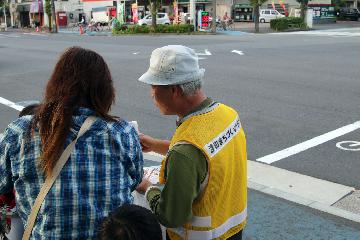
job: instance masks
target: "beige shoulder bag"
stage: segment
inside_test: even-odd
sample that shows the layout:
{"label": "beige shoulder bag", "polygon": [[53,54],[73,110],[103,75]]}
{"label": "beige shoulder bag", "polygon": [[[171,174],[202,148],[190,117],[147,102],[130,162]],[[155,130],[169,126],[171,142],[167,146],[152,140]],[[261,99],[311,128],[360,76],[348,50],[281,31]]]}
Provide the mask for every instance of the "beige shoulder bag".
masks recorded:
{"label": "beige shoulder bag", "polygon": [[69,158],[72,152],[79,137],[81,137],[91,126],[95,122],[96,118],[93,116],[89,116],[85,121],[81,127],[75,140],[70,143],[63,152],[55,166],[51,175],[47,176],[43,185],[41,188],[39,193],[32,208],[30,216],[29,216],[23,236],[22,240],[29,240],[37,215],[42,204],[47,194],[51,188],[57,177],[65,164]]}

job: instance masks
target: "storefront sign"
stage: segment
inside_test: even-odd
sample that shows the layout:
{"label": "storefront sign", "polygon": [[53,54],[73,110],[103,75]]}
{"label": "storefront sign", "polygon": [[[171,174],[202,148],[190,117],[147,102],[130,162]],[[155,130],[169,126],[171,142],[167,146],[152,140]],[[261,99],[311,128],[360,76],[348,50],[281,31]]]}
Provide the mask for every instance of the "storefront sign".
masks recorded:
{"label": "storefront sign", "polygon": [[314,4],[310,4],[312,5],[308,5],[310,6],[308,7],[313,9],[313,19],[319,19],[334,18],[335,16],[335,11],[334,6],[322,4],[316,5]]}

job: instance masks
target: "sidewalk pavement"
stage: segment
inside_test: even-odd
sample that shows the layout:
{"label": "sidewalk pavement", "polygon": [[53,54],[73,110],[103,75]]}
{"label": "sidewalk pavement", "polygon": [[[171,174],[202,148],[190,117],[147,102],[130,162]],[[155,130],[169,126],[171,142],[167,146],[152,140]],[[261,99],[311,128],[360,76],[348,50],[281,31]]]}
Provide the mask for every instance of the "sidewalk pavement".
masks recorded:
{"label": "sidewalk pavement", "polygon": [[[244,231],[243,240],[341,240],[356,240],[360,239],[360,221],[353,221],[337,216],[333,215],[302,205],[265,193],[274,191],[262,191],[261,188],[254,186],[251,167],[250,166],[249,178],[248,201],[248,218],[247,225]],[[145,154],[145,166],[159,166],[159,155],[151,155]],[[294,176],[295,181],[302,181],[300,176]],[[285,173],[280,172],[280,174],[276,173],[277,177]],[[266,171],[271,171],[266,165]],[[254,190],[259,188],[260,191]]]}
{"label": "sidewalk pavement", "polygon": [[[235,28],[234,26],[234,31],[218,31],[217,34],[231,35],[240,36],[249,33],[255,33],[255,22],[234,22]],[[312,30],[327,30],[343,28],[360,28],[360,21],[338,21],[334,23],[322,24],[314,24]],[[271,29],[269,23],[259,23],[259,33],[271,33],[276,32]],[[16,29],[8,28],[8,31],[12,32],[16,32],[35,33],[35,29],[28,28],[22,29]],[[59,33],[72,34],[80,34],[79,32],[66,28],[59,28]],[[94,32],[86,33],[83,35],[105,35],[110,36],[112,31],[102,31],[100,32]],[[44,31],[39,33],[49,33]]]}
{"label": "sidewalk pavement", "polygon": [[311,240],[356,240],[360,239],[360,224],[348,221],[335,216],[330,215],[275,197],[253,190],[248,190],[248,221],[244,233],[243,239],[248,240]]}
{"label": "sidewalk pavement", "polygon": [[[351,28],[360,27],[360,21],[338,21],[334,23],[320,24],[314,24],[312,30],[325,30],[329,29],[346,28]],[[235,31],[239,31],[249,33],[255,33],[255,23],[253,22],[234,22],[235,26],[235,28],[234,26]],[[259,32],[262,33],[268,33],[277,32],[270,28],[270,23],[259,23]],[[226,32],[225,30],[224,33]],[[218,32],[221,33],[223,32]]]}

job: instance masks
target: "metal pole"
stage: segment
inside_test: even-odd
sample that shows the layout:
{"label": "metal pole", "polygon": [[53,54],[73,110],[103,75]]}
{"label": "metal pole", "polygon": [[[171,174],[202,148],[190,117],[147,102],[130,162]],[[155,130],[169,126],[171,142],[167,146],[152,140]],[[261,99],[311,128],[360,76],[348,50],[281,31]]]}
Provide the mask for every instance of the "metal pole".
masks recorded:
{"label": "metal pole", "polygon": [[197,0],[190,0],[190,17],[192,22],[190,23],[192,23],[194,27],[194,31],[196,31],[196,20],[195,11],[196,13],[195,5],[196,7],[195,2]]}
{"label": "metal pole", "polygon": [[41,19],[40,6],[40,0],[36,0],[38,1],[38,10],[39,20],[39,24],[41,26],[39,26],[41,30],[42,23],[41,25]]}

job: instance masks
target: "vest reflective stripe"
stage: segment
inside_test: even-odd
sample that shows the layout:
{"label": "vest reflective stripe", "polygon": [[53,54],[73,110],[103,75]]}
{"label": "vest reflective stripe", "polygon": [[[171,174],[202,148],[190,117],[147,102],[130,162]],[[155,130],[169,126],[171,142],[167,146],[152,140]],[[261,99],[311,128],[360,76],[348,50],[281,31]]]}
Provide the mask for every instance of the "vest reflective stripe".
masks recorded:
{"label": "vest reflective stripe", "polygon": [[175,228],[169,229],[174,232],[180,236],[184,239],[193,240],[208,240],[212,239],[217,238],[223,235],[232,228],[237,226],[244,222],[246,220],[247,214],[247,208],[245,208],[242,212],[229,218],[228,220],[218,227],[214,229],[207,231],[201,231],[187,230],[187,231],[183,228]]}
{"label": "vest reflective stripe", "polygon": [[235,120],[222,132],[208,143],[204,146],[204,147],[208,154],[212,157],[216,155],[227,143],[229,143],[232,138],[236,136],[241,128],[241,124],[240,120],[238,116],[236,116]]}
{"label": "vest reflective stripe", "polygon": [[191,225],[197,227],[211,227],[211,216],[202,217],[194,216],[193,216],[191,221]]}

